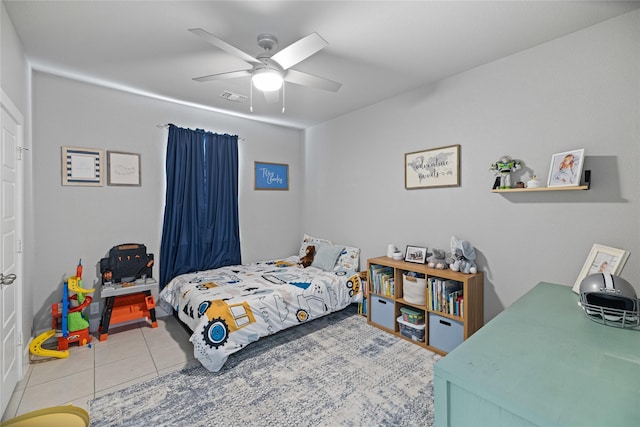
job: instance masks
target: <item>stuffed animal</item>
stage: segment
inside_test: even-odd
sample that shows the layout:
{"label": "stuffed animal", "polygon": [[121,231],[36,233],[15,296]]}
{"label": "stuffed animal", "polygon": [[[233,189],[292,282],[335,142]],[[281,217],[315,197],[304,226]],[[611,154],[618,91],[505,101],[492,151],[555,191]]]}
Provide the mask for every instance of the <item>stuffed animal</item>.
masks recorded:
{"label": "stuffed animal", "polygon": [[449,267],[454,271],[459,271],[466,274],[473,274],[477,273],[477,267],[475,262],[476,256],[475,250],[469,242],[465,240],[458,240],[454,235],[451,239],[451,252],[454,259]]}
{"label": "stuffed animal", "polygon": [[300,265],[301,265],[305,268],[306,268],[311,265],[314,259],[316,249],[315,246],[310,245],[308,246],[307,246],[305,250],[305,254],[300,260]]}
{"label": "stuffed animal", "polygon": [[444,250],[436,249],[432,249],[432,255],[427,258],[427,263],[428,267],[438,269],[447,269],[448,265],[447,258]]}

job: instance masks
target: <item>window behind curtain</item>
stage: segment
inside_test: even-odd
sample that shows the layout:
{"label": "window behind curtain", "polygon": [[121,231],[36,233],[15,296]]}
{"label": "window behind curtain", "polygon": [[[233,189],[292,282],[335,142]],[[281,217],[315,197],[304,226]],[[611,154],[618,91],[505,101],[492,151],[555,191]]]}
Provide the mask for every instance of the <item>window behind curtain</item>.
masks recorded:
{"label": "window behind curtain", "polygon": [[160,288],[164,287],[173,277],[185,273],[241,263],[238,210],[238,161],[237,136],[215,134],[209,131],[185,129],[169,125],[166,162],[166,197],[160,259]]}

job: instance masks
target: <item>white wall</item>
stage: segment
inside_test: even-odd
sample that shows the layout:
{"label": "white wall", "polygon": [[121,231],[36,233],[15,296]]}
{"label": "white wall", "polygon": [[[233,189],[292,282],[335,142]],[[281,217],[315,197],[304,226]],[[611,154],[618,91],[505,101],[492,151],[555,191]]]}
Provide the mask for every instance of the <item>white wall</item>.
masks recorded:
{"label": "white wall", "polygon": [[28,103],[28,67],[26,58],[21,43],[13,25],[7,13],[4,3],[1,3],[0,17],[1,39],[0,39],[2,51],[0,58],[0,69],[1,85],[6,94],[10,97],[18,109],[24,114],[26,114]]}
{"label": "white wall", "polygon": [[[485,274],[485,320],[489,320],[540,281],[573,285],[594,242],[632,251],[622,275],[640,291],[639,228],[640,92],[640,12],[636,11],[559,39],[469,71],[309,129],[305,136],[305,231],[362,248],[362,264],[368,258],[385,254],[387,243],[393,243],[404,250],[406,244],[448,249],[451,234],[470,241],[479,253],[478,263]],[[502,195],[489,192],[495,179],[488,166],[505,154],[524,161],[526,168],[515,175],[514,182],[536,173],[545,183],[552,154],[585,147],[586,169],[592,169],[592,188],[588,191]],[[461,144],[461,186],[454,188],[404,190],[404,153],[455,144]]]}
{"label": "white wall", "polygon": [[[239,202],[242,256],[244,262],[296,254],[300,239],[301,165],[303,141],[301,131],[251,121],[173,103],[130,94],[35,71],[33,78],[34,129],[33,136],[35,241],[36,245],[35,261],[28,268],[34,269],[34,312],[36,329],[45,328],[50,321],[50,305],[61,299],[64,278],[75,274],[75,266],[81,257],[85,266],[83,276],[86,288],[98,282],[97,264],[112,246],[123,243],[144,243],[155,256],[154,276],[159,277],[160,246],[164,204],[164,160],[168,130],[156,126],[170,122],[180,127],[201,128],[220,133],[238,134],[242,139],[239,143]],[[141,153],[142,187],[82,187],[61,185],[61,146],[81,147]],[[290,164],[290,191],[253,191],[253,165],[255,160]]]}

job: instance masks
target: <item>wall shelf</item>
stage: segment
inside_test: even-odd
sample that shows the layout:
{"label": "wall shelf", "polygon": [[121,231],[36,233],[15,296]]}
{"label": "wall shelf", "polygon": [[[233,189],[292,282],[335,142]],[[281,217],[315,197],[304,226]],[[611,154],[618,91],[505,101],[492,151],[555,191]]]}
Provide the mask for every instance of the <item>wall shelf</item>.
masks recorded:
{"label": "wall shelf", "polygon": [[554,187],[532,188],[522,188],[500,189],[494,189],[490,192],[497,193],[502,193],[525,192],[530,192],[553,191],[564,191],[589,190],[589,185],[581,185],[583,186],[559,187]]}
{"label": "wall shelf", "polygon": [[491,192],[496,193],[503,193],[526,192],[537,192],[560,191],[568,191],[589,190],[590,188],[591,171],[587,169],[584,173],[584,181],[585,185],[575,186],[548,187],[534,188],[521,188],[499,189],[492,189]]}

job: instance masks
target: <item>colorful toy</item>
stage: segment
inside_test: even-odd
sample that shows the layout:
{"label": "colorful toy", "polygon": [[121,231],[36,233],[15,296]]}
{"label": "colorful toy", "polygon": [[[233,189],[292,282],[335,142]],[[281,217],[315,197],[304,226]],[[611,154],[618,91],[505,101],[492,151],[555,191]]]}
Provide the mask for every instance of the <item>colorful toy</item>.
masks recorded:
{"label": "colorful toy", "polygon": [[491,164],[490,169],[499,179],[499,185],[497,178],[493,188],[495,189],[497,185],[501,189],[507,189],[511,188],[511,181],[510,174],[522,168],[522,164],[520,160],[515,160],[508,156],[502,156],[497,162]]}
{"label": "colorful toy", "polygon": [[451,271],[459,271],[466,274],[473,274],[477,273],[477,267],[475,263],[476,255],[475,250],[469,242],[465,240],[459,240],[453,235],[450,242],[451,244],[451,251],[454,261],[450,265]]}
{"label": "colorful toy", "polygon": [[[89,322],[81,312],[92,303],[92,297],[84,294],[95,292],[95,289],[83,289],[82,284],[82,264],[80,260],[76,270],[76,276],[69,277],[64,283],[62,301],[52,305],[52,329],[37,336],[30,345],[30,351],[33,355],[58,358],[68,358],[68,345],[75,342],[82,346],[91,342],[91,337],[89,333]],[[57,350],[43,349],[41,345],[57,334]],[[76,301],[79,305],[71,307],[71,301]],[[75,295],[68,295],[71,290]]]}

